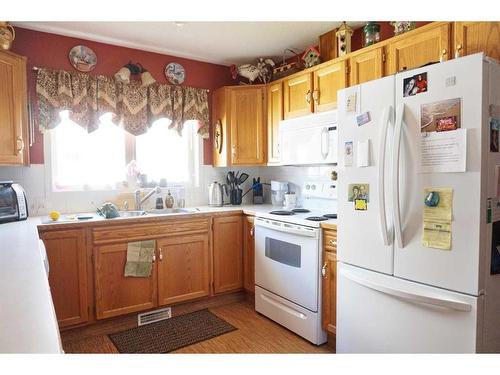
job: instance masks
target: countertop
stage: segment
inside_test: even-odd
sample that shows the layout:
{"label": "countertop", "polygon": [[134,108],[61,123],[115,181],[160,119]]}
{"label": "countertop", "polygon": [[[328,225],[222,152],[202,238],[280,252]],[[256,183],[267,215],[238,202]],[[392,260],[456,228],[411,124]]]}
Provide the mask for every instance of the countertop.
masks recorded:
{"label": "countertop", "polygon": [[[272,210],[272,205],[243,205],[239,206],[225,206],[221,207],[201,206],[196,207],[194,212],[165,215],[148,215],[137,217],[106,219],[96,216],[92,219],[83,221],[76,220],[48,223],[48,216],[31,217],[24,221],[0,224],[0,300],[2,304],[0,311],[0,353],[62,353],[62,348],[57,321],[42,257],[39,247],[38,225],[46,229],[78,225],[108,225],[112,223],[121,224],[127,222],[134,223],[149,220],[155,221],[167,218],[213,214],[229,212],[242,212],[249,215],[256,215]],[[337,221],[329,220],[330,224]]]}

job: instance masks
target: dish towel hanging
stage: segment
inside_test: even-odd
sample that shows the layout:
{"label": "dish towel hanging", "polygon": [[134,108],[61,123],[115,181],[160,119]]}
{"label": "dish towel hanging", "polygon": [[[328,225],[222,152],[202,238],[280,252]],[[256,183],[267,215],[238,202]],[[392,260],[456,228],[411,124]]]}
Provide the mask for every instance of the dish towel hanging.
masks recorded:
{"label": "dish towel hanging", "polygon": [[127,259],[124,274],[125,277],[148,277],[151,275],[155,246],[155,240],[145,240],[147,241],[132,242],[128,243],[127,250]]}

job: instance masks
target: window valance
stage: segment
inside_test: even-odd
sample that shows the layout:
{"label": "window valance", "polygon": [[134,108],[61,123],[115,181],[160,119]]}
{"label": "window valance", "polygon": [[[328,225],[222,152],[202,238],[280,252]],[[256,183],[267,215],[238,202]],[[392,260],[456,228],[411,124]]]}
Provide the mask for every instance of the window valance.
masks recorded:
{"label": "window valance", "polygon": [[114,77],[102,76],[94,76],[84,73],[59,70],[39,69],[37,76],[37,83],[36,87],[39,113],[38,119],[41,132],[57,127],[61,121],[59,112],[63,110],[69,110],[70,119],[90,132],[97,129],[100,116],[109,112],[113,114],[112,119],[115,124],[119,125],[133,135],[139,135],[145,133],[157,119],[167,118],[172,121],[170,127],[181,133],[186,120],[197,120],[199,124],[198,133],[204,138],[209,138],[209,121],[208,90],[189,87],[177,86],[154,83],[146,87],[142,86],[140,81],[133,81],[127,84],[117,81]]}

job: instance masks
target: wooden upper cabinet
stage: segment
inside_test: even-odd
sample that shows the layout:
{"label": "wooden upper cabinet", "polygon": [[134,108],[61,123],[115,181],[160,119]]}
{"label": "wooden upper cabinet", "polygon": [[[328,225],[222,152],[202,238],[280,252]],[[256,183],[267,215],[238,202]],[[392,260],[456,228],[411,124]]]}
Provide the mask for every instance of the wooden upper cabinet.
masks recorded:
{"label": "wooden upper cabinet", "polygon": [[50,268],[49,275],[49,282],[53,301],[59,326],[62,327],[87,322],[89,317],[88,306],[87,267],[87,261],[85,239],[85,234],[84,230],[60,230],[56,231],[41,232],[41,237],[45,245]]}
{"label": "wooden upper cabinet", "polygon": [[215,217],[213,220],[213,246],[214,268],[214,293],[221,293],[241,289],[243,285],[242,234],[242,215],[232,216]]}
{"label": "wooden upper cabinet", "polygon": [[153,308],[157,306],[157,298],[156,263],[153,264],[151,276],[147,277],[125,277],[124,273],[127,255],[127,243],[120,243],[117,244],[94,247],[94,267],[95,289],[96,319],[101,319],[144,310]]}
{"label": "wooden upper cabinet", "polygon": [[158,240],[157,248],[158,254],[157,262],[158,272],[158,304],[161,306],[206,296],[210,295],[209,250],[209,241],[208,234],[199,234],[179,236]]}
{"label": "wooden upper cabinet", "polygon": [[313,77],[314,79],[312,96],[314,104],[314,112],[321,112],[337,108],[337,91],[346,87],[347,87],[347,68],[346,60],[342,60],[318,69],[313,72]]}
{"label": "wooden upper cabinet", "polygon": [[380,47],[361,53],[356,54],[349,58],[350,66],[350,86],[361,84],[365,82],[381,78],[384,76],[384,54],[383,47]]}
{"label": "wooden upper cabinet", "polygon": [[243,233],[244,237],[243,246],[243,270],[244,280],[243,285],[245,290],[252,293],[255,293],[255,251],[254,220],[254,216],[245,216],[243,220]]}
{"label": "wooden upper cabinet", "polygon": [[401,36],[392,41],[388,45],[388,65],[387,74],[391,75],[400,71],[415,68],[433,62],[445,61],[453,57],[450,53],[450,36],[451,24],[444,22],[438,22],[419,28]]}
{"label": "wooden upper cabinet", "polygon": [[454,49],[456,57],[468,55],[480,52],[485,52],[486,55],[495,59],[500,60],[500,22],[455,22],[454,33]]}
{"label": "wooden upper cabinet", "polygon": [[26,58],[7,51],[0,51],[0,83],[1,87],[0,92],[0,164],[16,165],[17,164],[27,164],[29,159],[28,117],[27,116],[27,95],[26,72]]}
{"label": "wooden upper cabinet", "polygon": [[261,86],[259,87],[230,88],[230,111],[231,165],[260,165],[266,163],[266,142],[267,132],[265,126],[265,88]]}
{"label": "wooden upper cabinet", "polygon": [[279,123],[283,118],[283,96],[282,83],[278,82],[273,84],[273,83],[268,86],[268,91],[267,95],[268,103],[267,107],[268,115],[267,127],[268,129],[268,164],[275,164],[280,162],[279,145]]}
{"label": "wooden upper cabinet", "polygon": [[284,104],[284,118],[288,119],[309,114],[313,112],[313,107],[312,92],[313,88],[312,73],[306,72],[284,80],[283,82],[284,88],[283,98]]}

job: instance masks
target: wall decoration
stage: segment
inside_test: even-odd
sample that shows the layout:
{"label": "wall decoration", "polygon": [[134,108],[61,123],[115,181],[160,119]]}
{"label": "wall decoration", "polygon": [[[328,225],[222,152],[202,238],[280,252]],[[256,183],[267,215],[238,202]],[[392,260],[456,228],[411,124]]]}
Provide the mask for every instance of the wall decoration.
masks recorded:
{"label": "wall decoration", "polygon": [[500,123],[500,119],[492,118],[490,118],[490,152],[499,152],[499,141]]}
{"label": "wall decoration", "polygon": [[97,57],[93,50],[83,45],[77,45],[70,50],[69,55],[69,59],[73,67],[77,70],[81,72],[88,72],[92,71],[95,67],[97,63]]}
{"label": "wall decoration", "polygon": [[394,35],[396,36],[412,30],[416,28],[416,22],[412,21],[397,21],[393,22],[389,23],[394,27]]}
{"label": "wall decoration", "polygon": [[0,49],[6,50],[10,50],[10,49],[15,38],[15,31],[13,27],[11,25],[4,21],[0,21]]}
{"label": "wall decoration", "polygon": [[338,47],[338,57],[344,56],[351,52],[351,39],[353,32],[352,28],[347,25],[345,20],[338,29],[336,34],[338,41],[337,45]]}
{"label": "wall decoration", "polygon": [[321,57],[319,51],[313,46],[309,46],[305,51],[302,56],[302,61],[303,59],[305,68],[309,68],[313,66],[317,65],[321,63]]}
{"label": "wall decoration", "polygon": [[403,79],[403,97],[413,96],[420,93],[427,92],[428,81],[427,80],[427,73],[425,72]]}
{"label": "wall decoration", "polygon": [[461,127],[461,98],[455,98],[453,99],[443,100],[430,103],[422,104],[420,112],[421,116],[420,124],[421,132],[448,131],[455,130]]}
{"label": "wall decoration", "polygon": [[348,187],[348,201],[350,202],[354,202],[359,199],[362,200],[366,200],[366,202],[369,202],[369,184],[359,183],[355,183],[357,184],[349,184]]}
{"label": "wall decoration", "polygon": [[186,73],[184,68],[181,64],[173,62],[170,63],[165,66],[165,75],[168,80],[173,84],[179,85],[183,83],[184,82],[186,77]]}

